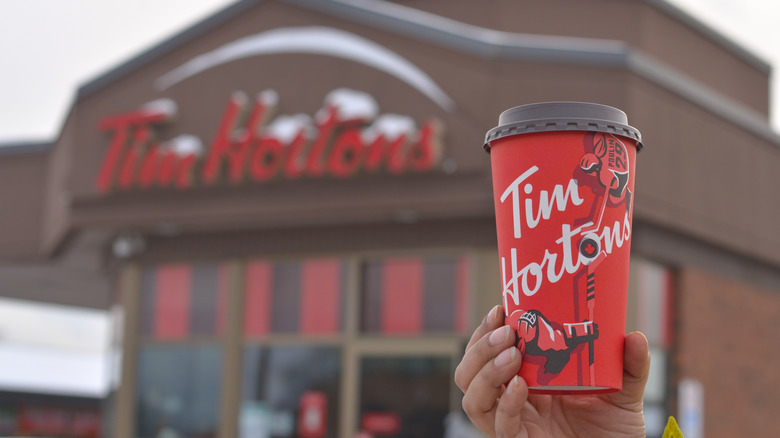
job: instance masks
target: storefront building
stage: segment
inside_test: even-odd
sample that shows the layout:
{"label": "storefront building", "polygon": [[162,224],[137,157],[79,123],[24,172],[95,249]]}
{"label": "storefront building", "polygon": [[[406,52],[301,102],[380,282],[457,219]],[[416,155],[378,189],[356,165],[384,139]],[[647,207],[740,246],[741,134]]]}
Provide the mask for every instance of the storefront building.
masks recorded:
{"label": "storefront building", "polygon": [[[116,309],[121,317],[121,382],[108,399],[110,437],[436,437],[466,429],[452,375],[474,326],[501,299],[489,161],[481,143],[502,110],[529,102],[566,100],[598,102],[622,108],[642,134],[646,147],[638,157],[628,326],[648,334],[655,364],[645,403],[650,436],[659,436],[667,415],[685,415],[686,426],[712,437],[742,435],[763,436],[775,429],[771,414],[780,407],[773,364],[780,356],[771,323],[780,313],[780,234],[774,229],[779,212],[780,137],[768,127],[769,66],[662,1],[514,2],[443,1],[244,0],[81,87],[59,138],[50,147],[16,148],[0,158],[1,200],[20,205],[3,226],[3,263],[0,276],[31,298]],[[61,289],[24,273],[40,278],[71,278]]]}

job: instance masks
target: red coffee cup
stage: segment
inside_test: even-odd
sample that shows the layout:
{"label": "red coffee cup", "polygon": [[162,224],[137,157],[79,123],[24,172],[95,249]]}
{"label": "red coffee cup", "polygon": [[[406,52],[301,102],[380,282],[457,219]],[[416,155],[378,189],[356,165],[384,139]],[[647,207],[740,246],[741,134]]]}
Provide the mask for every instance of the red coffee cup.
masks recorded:
{"label": "red coffee cup", "polygon": [[523,363],[519,374],[528,384],[531,393],[602,393],[618,391],[622,388],[623,357],[636,154],[642,147],[640,132],[627,124],[626,114],[615,108],[598,104],[578,102],[551,102],[525,105],[507,110],[500,115],[498,126],[487,133],[484,147],[491,156],[500,268],[506,321],[516,333],[517,346],[523,353]]}

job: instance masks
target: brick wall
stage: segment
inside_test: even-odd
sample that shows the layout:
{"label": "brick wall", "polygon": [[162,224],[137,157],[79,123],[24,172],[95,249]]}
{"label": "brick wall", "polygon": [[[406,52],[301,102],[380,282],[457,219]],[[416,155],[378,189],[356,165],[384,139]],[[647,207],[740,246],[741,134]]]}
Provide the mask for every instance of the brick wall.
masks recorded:
{"label": "brick wall", "polygon": [[704,436],[711,438],[744,436],[759,437],[775,436],[780,425],[778,414],[780,408],[780,325],[780,290],[764,290],[707,272],[685,267],[679,274],[675,336],[677,341],[676,378],[695,378],[704,385]]}

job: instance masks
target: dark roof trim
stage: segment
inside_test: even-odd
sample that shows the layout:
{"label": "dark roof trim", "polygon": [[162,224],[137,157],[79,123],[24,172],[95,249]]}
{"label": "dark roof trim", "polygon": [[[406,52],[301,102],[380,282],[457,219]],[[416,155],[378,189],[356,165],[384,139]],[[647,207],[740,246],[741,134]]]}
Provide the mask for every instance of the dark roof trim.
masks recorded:
{"label": "dark roof trim", "polygon": [[596,39],[573,37],[512,33],[472,25],[409,7],[381,0],[282,0],[282,1],[373,26],[487,59],[513,59],[536,60],[550,62],[583,63],[601,65],[624,65],[622,59],[629,45],[619,40]]}
{"label": "dark roof trim", "polygon": [[8,156],[48,152],[51,148],[53,143],[49,142],[19,141],[21,142],[4,142],[0,143],[0,156]]}
{"label": "dark roof trim", "polygon": [[[281,0],[328,13],[336,12],[340,15],[358,20],[366,19],[365,11],[373,11],[385,16],[386,20],[376,17],[371,18],[372,24],[379,25],[400,20],[408,25],[396,23],[393,30],[410,31],[410,35],[421,37],[426,33],[424,27],[432,27],[447,34],[427,41],[453,46],[457,49],[473,53],[471,40],[475,39],[501,46],[516,46],[518,42],[541,49],[552,48],[572,48],[570,54],[563,51],[558,55],[572,55],[565,60],[572,61],[583,55],[581,49],[587,52],[589,48],[594,48],[596,52],[603,52],[609,44],[624,44],[620,41],[554,36],[508,33],[471,25],[409,7],[382,0]],[[752,66],[767,74],[771,72],[771,65],[767,62],[684,11],[665,0],[639,0],[651,5],[695,30]],[[495,57],[503,57],[500,50]],[[460,34],[464,29],[467,34]],[[594,52],[586,54],[591,57]]]}
{"label": "dark roof trim", "polygon": [[628,53],[628,69],[648,80],[661,86],[726,120],[754,134],[775,145],[780,147],[780,134],[774,131],[764,116],[745,106],[702,85],[697,81],[637,51]]}
{"label": "dark roof trim", "polygon": [[[624,68],[692,102],[774,144],[780,146],[780,135],[771,128],[766,117],[727,97],[668,66],[630,47],[627,43],[618,40],[596,39],[511,33],[479,27],[408,7],[379,0],[284,0],[285,2],[303,6],[323,12],[349,18],[397,33],[409,35],[418,39],[487,59],[511,59]],[[692,24],[696,21],[678,9],[672,9],[670,5],[668,10],[687,18]],[[643,0],[655,4],[666,3],[662,0]],[[769,69],[768,65],[761,63],[764,68]],[[704,30],[704,24],[697,24]]]}
{"label": "dark roof trim", "polygon": [[[467,53],[486,59],[502,59],[590,65],[626,69],[681,96],[776,145],[780,145],[780,136],[772,130],[765,117],[746,107],[632,48],[623,41],[615,40],[522,34],[499,31],[468,24],[409,7],[381,0],[278,0],[287,3],[405,35],[443,47]],[[264,0],[242,0],[79,88],[78,98],[88,95],[196,37],[243,13]],[[673,7],[663,0],[641,0],[657,6],[712,37],[717,34],[682,11]],[[748,57],[768,71],[770,67],[755,57]],[[733,43],[728,43],[739,53],[749,54]],[[729,41],[719,35],[716,42]]]}

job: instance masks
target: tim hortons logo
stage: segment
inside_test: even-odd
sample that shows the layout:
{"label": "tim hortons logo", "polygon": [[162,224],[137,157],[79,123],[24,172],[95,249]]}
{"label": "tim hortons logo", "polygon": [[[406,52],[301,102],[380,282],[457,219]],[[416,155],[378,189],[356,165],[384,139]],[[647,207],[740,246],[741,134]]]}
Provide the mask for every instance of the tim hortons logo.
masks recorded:
{"label": "tim hortons logo", "polygon": [[157,140],[157,130],[176,114],[176,103],[170,100],[159,100],[148,104],[133,112],[108,117],[100,121],[100,129],[110,133],[111,139],[96,181],[99,192],[160,187],[187,189],[199,185],[209,185],[225,180],[236,184],[249,179],[262,183],[278,176],[290,179],[303,177],[316,178],[327,176],[346,179],[360,171],[372,173],[384,170],[394,175],[405,171],[426,172],[437,166],[441,156],[440,124],[431,118],[418,129],[411,117],[393,114],[378,114],[378,106],[369,94],[347,89],[337,89],[327,95],[322,108],[312,117],[303,114],[279,116],[270,120],[279,99],[274,91],[267,90],[259,94],[252,105],[244,93],[236,92],[229,99],[216,132],[208,147],[196,136],[184,134],[166,141]]}

